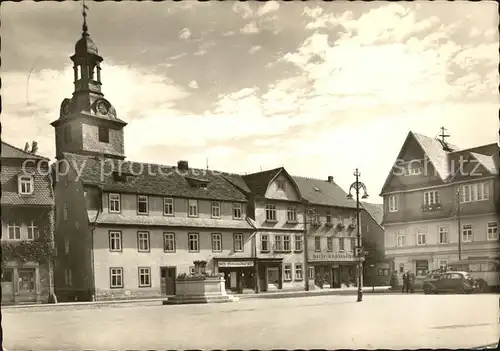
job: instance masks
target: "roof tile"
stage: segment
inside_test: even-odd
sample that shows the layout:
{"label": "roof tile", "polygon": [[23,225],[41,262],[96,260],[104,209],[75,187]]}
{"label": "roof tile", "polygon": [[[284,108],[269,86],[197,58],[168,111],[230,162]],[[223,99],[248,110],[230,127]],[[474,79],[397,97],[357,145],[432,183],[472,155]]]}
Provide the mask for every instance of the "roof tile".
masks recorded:
{"label": "roof tile", "polygon": [[[238,175],[232,174],[226,174],[216,171],[190,168],[187,172],[180,171],[175,167],[171,166],[107,159],[98,159],[94,157],[84,156],[69,153],[65,153],[64,157],[76,169],[81,171],[81,181],[86,184],[100,186],[105,191],[125,192],[148,195],[164,195],[190,198],[245,202],[246,198],[243,193],[227,180],[224,175],[241,182]],[[186,177],[194,178],[208,181],[206,188],[194,186]],[[118,172],[124,175],[128,174],[133,176],[125,181],[119,181],[113,176],[113,171]]]}
{"label": "roof tile", "polygon": [[347,193],[334,182],[331,183],[327,181],[319,179],[296,176],[292,176],[298,186],[303,198],[312,204],[330,206],[353,208],[356,208],[356,202],[347,198]]}

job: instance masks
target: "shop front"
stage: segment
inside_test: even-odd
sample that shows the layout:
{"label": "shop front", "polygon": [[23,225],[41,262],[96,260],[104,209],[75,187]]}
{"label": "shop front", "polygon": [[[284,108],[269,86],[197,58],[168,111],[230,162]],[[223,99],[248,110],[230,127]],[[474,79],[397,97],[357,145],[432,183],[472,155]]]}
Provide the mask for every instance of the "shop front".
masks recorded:
{"label": "shop front", "polygon": [[283,258],[259,258],[257,262],[258,266],[258,278],[259,290],[264,292],[277,290],[281,290],[283,287]]}
{"label": "shop front", "polygon": [[243,291],[248,289],[255,290],[255,262],[253,258],[215,258],[216,264],[216,272],[224,274],[225,284],[226,290],[236,293],[242,293]]}
{"label": "shop front", "polygon": [[357,258],[351,253],[335,252],[327,253],[315,253],[310,256],[309,265],[314,267],[314,282],[316,286],[322,289],[329,288],[337,288],[353,286],[357,286]]}

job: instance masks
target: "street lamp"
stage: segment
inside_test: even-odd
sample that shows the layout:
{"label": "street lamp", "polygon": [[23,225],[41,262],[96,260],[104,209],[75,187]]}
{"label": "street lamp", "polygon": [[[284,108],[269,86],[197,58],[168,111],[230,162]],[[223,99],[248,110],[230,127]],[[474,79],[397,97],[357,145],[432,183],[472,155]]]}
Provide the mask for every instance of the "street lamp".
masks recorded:
{"label": "street lamp", "polygon": [[358,287],[357,302],[362,302],[362,280],[363,270],[361,258],[363,254],[362,246],[361,241],[360,220],[359,195],[360,190],[363,190],[363,194],[362,199],[368,198],[367,190],[365,185],[359,181],[360,173],[356,167],[354,174],[356,181],[350,185],[349,192],[347,196],[348,199],[353,199],[351,192],[354,189],[356,193],[356,204],[357,238],[357,245],[356,252],[358,260]]}

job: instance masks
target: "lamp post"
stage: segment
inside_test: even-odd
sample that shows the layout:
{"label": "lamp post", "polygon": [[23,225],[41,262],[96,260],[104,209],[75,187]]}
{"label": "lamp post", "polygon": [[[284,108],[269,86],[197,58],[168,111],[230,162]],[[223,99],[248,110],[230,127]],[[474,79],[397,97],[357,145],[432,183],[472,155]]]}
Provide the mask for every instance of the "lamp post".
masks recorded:
{"label": "lamp post", "polygon": [[359,196],[360,190],[363,190],[362,200],[368,198],[367,190],[365,185],[359,181],[360,173],[356,167],[354,174],[356,181],[350,185],[349,192],[347,196],[348,199],[353,199],[351,192],[354,189],[356,193],[356,217],[357,225],[356,223],[357,231],[357,244],[356,251],[358,267],[358,283],[357,302],[361,302],[363,293],[362,292],[362,282],[363,268],[361,259],[363,254],[361,239],[360,220],[360,205]]}
{"label": "lamp post", "polygon": [[460,213],[460,187],[458,187],[456,192],[457,198],[457,210],[458,238],[458,259],[461,260],[461,232]]}
{"label": "lamp post", "polygon": [[303,271],[304,279],[304,287],[305,291],[309,291],[309,274],[308,251],[308,224],[310,224],[312,219],[316,213],[314,210],[309,208],[309,203],[305,201],[305,210],[303,213],[304,239],[304,273]]}

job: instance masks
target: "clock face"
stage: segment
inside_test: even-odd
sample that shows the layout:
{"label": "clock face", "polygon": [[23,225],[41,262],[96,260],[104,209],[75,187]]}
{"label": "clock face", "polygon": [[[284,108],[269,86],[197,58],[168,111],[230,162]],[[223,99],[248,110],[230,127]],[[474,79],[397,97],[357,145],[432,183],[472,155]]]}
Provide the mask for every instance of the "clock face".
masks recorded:
{"label": "clock face", "polygon": [[100,102],[97,106],[97,110],[100,114],[105,115],[108,113],[108,109],[106,104],[104,102]]}
{"label": "clock face", "polygon": [[63,104],[62,109],[63,114],[65,115],[69,114],[70,110],[70,103],[67,99]]}

